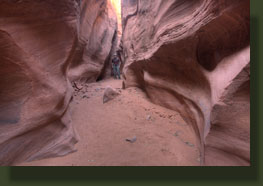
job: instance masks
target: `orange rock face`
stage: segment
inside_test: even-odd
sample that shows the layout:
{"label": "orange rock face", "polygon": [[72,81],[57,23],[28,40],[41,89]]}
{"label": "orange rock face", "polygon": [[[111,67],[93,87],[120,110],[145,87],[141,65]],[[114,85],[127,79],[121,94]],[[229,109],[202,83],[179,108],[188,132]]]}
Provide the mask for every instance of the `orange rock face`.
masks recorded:
{"label": "orange rock face", "polygon": [[250,150],[249,131],[250,126],[249,117],[250,107],[249,96],[249,71],[250,55],[249,32],[250,25],[249,0],[239,1],[228,1],[198,0],[194,1],[182,0],[174,0],[168,1],[154,0],[150,2],[133,0],[123,0],[122,8],[123,24],[123,54],[125,58],[125,65],[123,69],[125,81],[123,87],[136,86],[142,88],[153,102],[163,106],[180,112],[185,121],[191,126],[199,144],[202,165],[250,165],[250,159],[249,154]]}
{"label": "orange rock face", "polygon": [[100,77],[106,77],[108,64],[107,59],[109,58],[116,31],[116,18],[111,7],[106,0],[78,0],[14,1],[2,0],[0,4],[0,165],[12,165],[19,162],[56,156],[62,156],[75,151],[74,144],[79,140],[71,123],[69,106],[73,91],[70,81],[93,81]]}

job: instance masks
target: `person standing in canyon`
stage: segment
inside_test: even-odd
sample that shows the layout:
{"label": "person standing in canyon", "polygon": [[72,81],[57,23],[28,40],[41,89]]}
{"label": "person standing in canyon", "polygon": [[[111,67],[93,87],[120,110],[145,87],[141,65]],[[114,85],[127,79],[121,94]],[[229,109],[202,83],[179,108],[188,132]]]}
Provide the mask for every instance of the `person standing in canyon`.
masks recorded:
{"label": "person standing in canyon", "polygon": [[114,78],[117,79],[121,79],[120,76],[120,60],[118,56],[116,55],[118,54],[114,54],[112,61],[112,66],[114,74]]}

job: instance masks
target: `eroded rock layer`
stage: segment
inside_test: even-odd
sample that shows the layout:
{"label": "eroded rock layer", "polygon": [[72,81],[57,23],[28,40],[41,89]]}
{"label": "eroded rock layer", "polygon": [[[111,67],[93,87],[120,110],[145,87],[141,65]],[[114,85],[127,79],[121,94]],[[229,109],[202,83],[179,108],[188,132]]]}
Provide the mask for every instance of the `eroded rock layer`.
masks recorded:
{"label": "eroded rock layer", "polygon": [[[236,80],[243,69],[247,69],[250,60],[249,33],[249,0],[240,1],[236,0],[222,0],[218,1],[210,0],[198,0],[194,1],[182,0],[174,0],[168,1],[154,0],[150,2],[138,0],[123,0],[122,8],[123,16],[123,44],[125,61],[124,72],[124,87],[137,86],[145,90],[151,100],[155,103],[180,112],[185,121],[191,126],[199,144],[202,165],[249,165],[249,98],[249,86],[241,85],[235,95],[233,91],[225,101],[222,97],[232,86],[236,86]],[[227,118],[228,112],[224,112],[223,106],[218,108],[219,102],[227,102],[229,97],[234,98],[239,92],[243,99],[232,100],[239,105],[232,104],[226,108],[236,110],[237,115],[229,114],[237,120],[229,126],[223,118]],[[226,136],[231,139],[231,144],[224,141]],[[238,116],[243,115],[241,124]],[[243,104],[247,105],[243,109],[239,108]],[[216,131],[216,126],[221,129]],[[239,130],[233,131],[234,127]],[[215,120],[213,115],[217,116]]]}
{"label": "eroded rock layer", "polygon": [[47,0],[43,1],[37,0],[25,0],[19,1],[1,0],[0,5],[0,165],[12,165],[19,162],[56,156],[61,156],[75,151],[74,146],[78,139],[71,122],[68,106],[72,96],[72,87],[70,81],[76,80],[85,81],[93,81],[107,72],[107,61],[109,57],[116,30],[116,19],[111,6],[106,0]]}
{"label": "eroded rock layer", "polygon": [[211,128],[209,133],[206,138],[205,155],[206,165],[229,165],[233,166],[238,165],[248,165],[250,158],[250,124],[249,126],[250,118],[250,68],[248,64],[233,80],[229,86],[225,90],[220,99],[218,103],[214,105],[211,114]]}

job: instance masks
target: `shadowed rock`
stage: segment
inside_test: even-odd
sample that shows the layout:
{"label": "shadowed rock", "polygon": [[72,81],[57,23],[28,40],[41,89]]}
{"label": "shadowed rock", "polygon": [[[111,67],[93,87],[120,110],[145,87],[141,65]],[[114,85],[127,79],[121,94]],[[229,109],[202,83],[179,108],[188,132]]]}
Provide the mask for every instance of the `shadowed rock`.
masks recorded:
{"label": "shadowed rock", "polygon": [[121,94],[116,90],[111,87],[107,86],[109,87],[106,87],[106,88],[103,95],[103,103],[105,103],[111,100],[112,100],[119,95]]}
{"label": "shadowed rock", "polygon": [[[235,115],[215,109],[225,93],[226,89],[234,83],[238,75],[250,63],[250,25],[249,0],[239,1],[228,1],[198,0],[194,1],[182,0],[171,0],[167,1],[155,0],[151,1],[125,0],[122,5],[123,15],[123,55],[125,59],[125,65],[123,69],[124,87],[137,86],[145,91],[152,102],[174,110],[178,111],[187,123],[192,126],[196,138],[199,143],[199,148],[201,156],[200,160],[202,165],[209,165],[250,165],[248,153],[250,148],[248,139],[249,133],[249,101],[243,109],[239,106],[229,108],[232,112],[243,113],[245,119],[238,123],[240,114]],[[229,127],[225,122],[213,125],[214,121],[210,119],[217,111],[220,119],[229,114],[234,121]],[[227,145],[222,142],[226,136],[231,137],[231,143]],[[240,128],[238,134],[245,137],[240,138],[233,132],[233,128]],[[216,132],[216,126],[221,128],[226,132]],[[244,156],[235,152],[244,152]],[[216,145],[217,138],[221,143]],[[243,85],[244,90],[250,89]],[[234,94],[230,95],[233,100]],[[210,131],[211,122],[213,127]],[[215,161],[216,157],[220,160]]]}
{"label": "shadowed rock", "polygon": [[0,4],[0,122],[0,165],[12,165],[20,162],[65,155],[75,151],[74,145],[78,140],[78,136],[75,132],[71,122],[70,111],[68,107],[71,100],[73,90],[70,81],[94,81],[109,68],[106,60],[110,53],[116,29],[116,19],[112,7],[104,0],[53,0],[37,1],[33,0],[23,1],[14,1],[2,0]]}

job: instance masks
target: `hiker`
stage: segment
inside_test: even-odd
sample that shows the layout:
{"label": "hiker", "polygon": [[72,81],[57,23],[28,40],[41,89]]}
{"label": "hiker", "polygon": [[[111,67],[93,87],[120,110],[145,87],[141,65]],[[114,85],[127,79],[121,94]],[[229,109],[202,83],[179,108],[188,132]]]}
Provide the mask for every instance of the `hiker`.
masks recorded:
{"label": "hiker", "polygon": [[121,79],[120,76],[120,60],[118,56],[116,55],[118,54],[114,54],[112,61],[112,66],[114,74],[114,78],[117,79]]}

